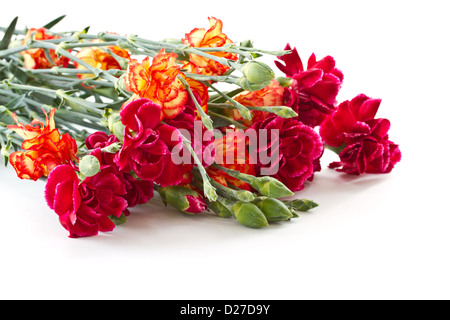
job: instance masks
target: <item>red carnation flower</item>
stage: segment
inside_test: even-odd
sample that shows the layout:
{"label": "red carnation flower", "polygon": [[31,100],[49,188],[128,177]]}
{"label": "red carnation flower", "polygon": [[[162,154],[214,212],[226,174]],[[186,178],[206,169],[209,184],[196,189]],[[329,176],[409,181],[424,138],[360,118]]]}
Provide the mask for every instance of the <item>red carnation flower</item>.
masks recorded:
{"label": "red carnation flower", "polygon": [[174,164],[171,159],[171,155],[172,149],[182,141],[179,131],[175,127],[160,123],[161,113],[161,107],[147,99],[138,99],[127,104],[120,112],[122,124],[125,126],[123,147],[115,157],[115,161],[121,171],[128,172],[132,170],[141,180],[150,180],[162,186],[166,186],[179,184],[183,179],[183,168]]}
{"label": "red carnation flower", "polygon": [[[320,166],[318,162],[323,152],[323,144],[318,134],[311,128],[294,119],[285,119],[274,115],[254,124],[251,128],[255,130],[258,134],[258,141],[259,145],[258,152],[258,159],[256,167],[256,171],[257,175],[261,175],[262,168],[278,167],[277,173],[270,174],[283,183],[292,191],[298,191],[303,189],[305,181],[312,179],[314,171],[320,170]],[[267,153],[271,157],[278,152],[278,162],[266,164],[261,164],[261,157],[263,153]],[[260,139],[264,139],[261,134],[262,130],[266,130],[268,141],[267,145]],[[279,133],[276,137],[272,137],[272,133]],[[278,142],[278,148],[276,148],[276,142]]]}
{"label": "red carnation flower", "polygon": [[[141,204],[147,203],[153,196],[153,181],[136,179],[128,172],[120,172],[117,170],[117,175],[122,181],[126,190],[126,194],[123,196],[128,204],[128,208]],[[86,147],[91,150],[90,154],[96,157],[102,165],[117,166],[114,160],[116,153],[102,152],[101,149],[110,146],[110,145],[119,141],[114,135],[108,135],[103,132],[94,132],[86,138],[85,143]],[[124,212],[125,216],[129,216],[130,212],[127,208]]]}
{"label": "red carnation flower", "polygon": [[320,134],[326,144],[339,150],[340,162],[334,162],[329,165],[330,168],[335,168],[339,171],[359,175],[363,173],[387,173],[391,171],[396,163],[400,161],[401,157],[401,153],[398,146],[389,140],[388,133],[390,126],[389,120],[385,119],[374,119],[381,102],[381,99],[371,99],[362,93],[350,101],[345,101],[339,105],[337,111],[323,122],[320,129]]}
{"label": "red carnation flower", "polygon": [[[166,120],[167,124],[181,130],[183,135],[191,142],[194,151],[198,158],[202,160],[202,165],[206,167],[210,166],[215,160],[215,150],[213,133],[208,131],[203,125],[198,115],[196,107],[193,100],[189,97],[183,112],[178,115],[175,118]],[[189,164],[194,164],[194,160],[191,156],[190,159]],[[195,94],[199,103],[201,102],[197,95]]]}
{"label": "red carnation flower", "polygon": [[[289,87],[285,89],[284,97],[286,105],[291,107],[299,114],[298,119],[305,124],[313,127],[317,126],[330,114],[334,111],[337,103],[336,98],[340,90],[343,79],[343,75],[341,71],[335,68],[335,61],[333,57],[329,56],[317,61],[314,53],[310,56],[306,70],[304,70],[303,64],[295,47],[290,54],[278,57],[284,64],[279,61],[274,62],[280,70],[285,73],[287,77],[291,78],[292,83]],[[291,50],[290,44],[287,44],[285,50]]]}
{"label": "red carnation flower", "polygon": [[80,183],[77,175],[73,167],[69,165],[61,165],[52,170],[48,178],[45,190],[45,197],[49,207],[56,212],[63,227],[69,231],[69,237],[75,238],[80,237],[97,235],[99,231],[103,232],[112,231],[115,225],[108,216],[114,216],[119,217],[127,206],[127,201],[122,197],[126,194],[126,189],[113,166],[103,166],[101,171],[93,177],[89,177],[85,179]]}

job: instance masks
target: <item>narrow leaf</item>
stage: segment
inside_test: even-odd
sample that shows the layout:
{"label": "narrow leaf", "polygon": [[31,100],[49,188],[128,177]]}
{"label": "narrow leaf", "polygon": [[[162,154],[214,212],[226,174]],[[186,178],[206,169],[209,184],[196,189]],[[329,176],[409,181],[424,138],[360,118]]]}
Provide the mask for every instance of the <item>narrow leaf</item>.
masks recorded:
{"label": "narrow leaf", "polygon": [[15,30],[18,18],[17,16],[11,23],[8,27],[5,32],[5,34],[0,44],[0,50],[4,50],[7,49],[10,43]]}
{"label": "narrow leaf", "polygon": [[66,15],[62,15],[64,16],[61,16],[55,19],[43,26],[43,28],[48,29],[50,29],[66,17]]}

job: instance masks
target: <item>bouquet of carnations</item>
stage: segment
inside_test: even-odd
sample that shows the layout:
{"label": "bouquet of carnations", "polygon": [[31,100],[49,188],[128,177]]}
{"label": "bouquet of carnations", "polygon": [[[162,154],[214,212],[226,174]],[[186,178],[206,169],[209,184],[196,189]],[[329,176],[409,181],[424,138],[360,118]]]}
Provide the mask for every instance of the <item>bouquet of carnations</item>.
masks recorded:
{"label": "bouquet of carnations", "polygon": [[[312,53],[305,67],[296,49],[287,44],[284,50],[270,51],[256,48],[250,40],[235,42],[224,33],[222,20],[209,17],[209,28],[196,28],[177,39],[150,40],[134,35],[121,35],[105,32],[90,35],[88,28],[75,32],[57,32],[52,29],[64,15],[39,28],[17,29],[17,18],[6,28],[0,28],[4,35],[0,44],[0,142],[2,155],[21,179],[45,180],[45,199],[71,237],[91,236],[110,231],[127,221],[132,207],[149,202],[156,192],[163,202],[186,214],[206,212],[225,218],[233,218],[242,225],[254,228],[265,227],[274,222],[287,221],[318,205],[313,201],[292,196],[313,181],[314,174],[321,170],[321,158],[325,148],[337,153],[340,161],[329,163],[329,167],[346,174],[389,173],[401,157],[400,149],[388,138],[389,120],[375,117],[381,101],[361,94],[351,100],[338,103],[337,96],[343,82],[343,74],[335,65],[335,61],[330,55],[319,60]],[[263,56],[272,56],[281,75],[277,76],[270,66],[257,59]]]}

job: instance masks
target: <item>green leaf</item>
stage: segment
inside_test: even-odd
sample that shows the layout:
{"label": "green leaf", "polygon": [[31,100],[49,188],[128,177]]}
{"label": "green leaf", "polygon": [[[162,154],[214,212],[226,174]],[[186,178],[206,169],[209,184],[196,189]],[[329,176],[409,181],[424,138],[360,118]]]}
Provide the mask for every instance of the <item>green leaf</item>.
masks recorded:
{"label": "green leaf", "polygon": [[121,225],[127,222],[127,218],[122,212],[121,216],[117,217],[112,215],[108,216],[112,222],[116,225]]}
{"label": "green leaf", "polygon": [[[225,93],[229,98],[231,98],[244,91],[244,89],[240,88],[238,88],[234,90],[229,92]],[[214,99],[211,101],[209,102],[219,103],[223,103],[227,101],[227,99],[219,95],[219,98]]]}
{"label": "green leaf", "polygon": [[22,96],[19,96],[10,101],[6,106],[7,109],[11,111],[15,111],[21,107],[22,107],[25,105],[24,101],[26,96],[24,95],[20,95]]}
{"label": "green leaf", "polygon": [[29,77],[26,72],[25,72],[21,69],[14,63],[11,61],[8,66],[8,71],[12,73],[16,79],[17,78],[21,83],[27,83],[29,78]]}
{"label": "green leaf", "polygon": [[14,33],[18,18],[17,16],[11,23],[8,27],[5,32],[5,34],[0,44],[0,50],[4,50],[7,49],[11,41],[12,37]]}
{"label": "green leaf", "polygon": [[67,16],[65,15],[63,15],[55,19],[43,26],[43,28],[48,29],[50,29],[57,24]]}

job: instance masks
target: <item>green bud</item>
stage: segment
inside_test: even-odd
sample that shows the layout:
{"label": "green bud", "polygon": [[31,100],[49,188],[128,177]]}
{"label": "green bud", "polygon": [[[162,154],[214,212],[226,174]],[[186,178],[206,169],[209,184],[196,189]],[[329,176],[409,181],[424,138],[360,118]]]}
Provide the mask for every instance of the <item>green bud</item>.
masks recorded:
{"label": "green bud", "polygon": [[290,87],[293,81],[291,78],[287,77],[277,77],[276,80],[280,85],[280,86],[285,87]]}
{"label": "green bud", "polygon": [[121,121],[120,113],[116,112],[111,114],[108,118],[108,123],[107,123],[109,131],[112,133],[122,142],[124,141],[124,135],[123,137],[124,128],[125,128]]}
{"label": "green bud", "polygon": [[304,212],[314,208],[318,206],[318,204],[310,200],[306,199],[294,199],[296,200],[285,201],[284,203],[289,207],[298,211],[300,211]]}
{"label": "green bud", "polygon": [[291,211],[291,212],[293,216],[293,218],[298,218],[299,216],[296,210],[295,210],[291,208],[288,209]]}
{"label": "green bud", "polygon": [[292,108],[285,106],[267,106],[263,107],[255,107],[250,109],[253,110],[257,110],[272,113],[284,118],[293,118],[298,116],[298,115]]}
{"label": "green bud", "polygon": [[[216,164],[214,166],[225,172],[231,176],[236,178],[247,183],[255,189],[261,194],[268,197],[279,198],[290,196],[294,195],[294,193],[278,180],[275,178],[267,176],[260,177],[256,177],[252,175],[242,173],[238,171],[227,168]],[[254,199],[250,200],[253,201]]]}
{"label": "green bud", "polygon": [[121,225],[127,222],[127,217],[122,213],[119,217],[113,216],[114,215],[108,216],[111,221],[116,225]]}
{"label": "green bud", "polygon": [[115,142],[108,146],[101,149],[102,152],[111,153],[116,153],[121,150],[121,144],[117,142]]}
{"label": "green bud", "polygon": [[211,181],[212,185],[216,188],[221,195],[225,197],[235,199],[239,201],[248,202],[255,200],[255,196],[256,197],[254,193],[249,191],[240,189],[238,190],[226,187],[220,184],[215,181]]}
{"label": "green bud", "polygon": [[263,176],[265,177],[260,177],[256,179],[251,185],[263,195],[274,198],[281,198],[294,195],[294,193],[278,180],[275,178],[267,176]]}
{"label": "green bud", "polygon": [[269,222],[285,221],[293,217],[293,215],[288,207],[281,201],[277,199],[273,198],[265,198],[257,203],[257,205],[262,211]]}
{"label": "green bud", "polygon": [[100,162],[95,156],[89,155],[82,157],[79,164],[79,168],[82,175],[86,177],[91,177],[95,175],[99,172],[100,172]]}
{"label": "green bud", "polygon": [[240,201],[234,204],[232,208],[235,219],[241,224],[247,227],[254,228],[260,228],[268,226],[268,222],[264,214],[255,204],[248,202],[242,202]]}
{"label": "green bud", "polygon": [[233,201],[220,197],[215,201],[213,202],[209,202],[208,205],[209,209],[210,209],[219,216],[225,218],[227,218],[232,217],[233,213],[232,211],[232,207],[234,203]]}
{"label": "green bud", "polygon": [[[169,187],[162,187],[158,189],[158,193],[159,193],[164,203],[171,205],[181,212],[189,214],[197,213],[202,211],[206,209],[206,204],[202,201],[199,200],[199,194],[195,191],[186,187],[180,186],[171,186]],[[189,198],[194,201],[189,201],[188,197]],[[197,199],[199,201],[196,201],[193,199]]]}
{"label": "green bud", "polygon": [[275,74],[271,68],[267,65],[261,62],[252,60],[248,62],[242,67],[240,69],[243,74],[239,81],[239,85],[244,89],[248,91],[256,91],[262,89],[271,83],[273,78],[274,80]]}

